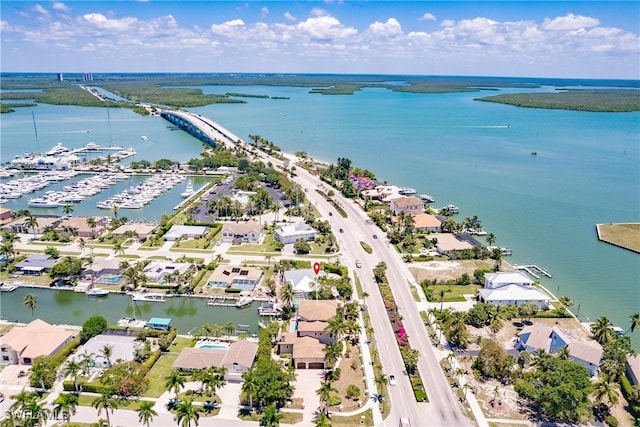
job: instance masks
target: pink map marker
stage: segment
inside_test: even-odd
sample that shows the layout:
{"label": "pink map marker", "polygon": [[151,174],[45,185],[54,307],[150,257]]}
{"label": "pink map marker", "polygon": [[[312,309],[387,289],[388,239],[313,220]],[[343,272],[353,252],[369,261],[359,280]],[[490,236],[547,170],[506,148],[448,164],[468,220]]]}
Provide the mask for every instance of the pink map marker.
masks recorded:
{"label": "pink map marker", "polygon": [[319,262],[315,262],[313,265],[313,270],[316,276],[317,274],[318,276],[321,267]]}

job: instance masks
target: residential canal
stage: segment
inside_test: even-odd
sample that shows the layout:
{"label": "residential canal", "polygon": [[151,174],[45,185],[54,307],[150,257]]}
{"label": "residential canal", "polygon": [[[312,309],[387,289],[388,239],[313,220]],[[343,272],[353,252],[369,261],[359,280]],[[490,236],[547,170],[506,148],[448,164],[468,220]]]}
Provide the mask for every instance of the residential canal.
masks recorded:
{"label": "residential canal", "polygon": [[[238,333],[247,332],[250,336],[258,333],[259,326],[258,301],[242,309],[234,307],[208,306],[206,298],[190,297],[168,297],[164,303],[152,302],[133,302],[129,295],[113,293],[104,298],[91,298],[82,293],[65,290],[20,287],[14,291],[0,293],[0,319],[28,323],[34,318],[39,318],[53,324],[62,324],[81,325],[85,320],[94,315],[102,315],[111,324],[115,324],[121,317],[132,317],[148,320],[152,317],[168,317],[172,319],[172,326],[176,327],[182,335],[191,331],[197,332],[204,323],[224,325],[229,321],[236,325]],[[38,295],[33,317],[30,309],[23,304],[24,297],[31,293]]]}

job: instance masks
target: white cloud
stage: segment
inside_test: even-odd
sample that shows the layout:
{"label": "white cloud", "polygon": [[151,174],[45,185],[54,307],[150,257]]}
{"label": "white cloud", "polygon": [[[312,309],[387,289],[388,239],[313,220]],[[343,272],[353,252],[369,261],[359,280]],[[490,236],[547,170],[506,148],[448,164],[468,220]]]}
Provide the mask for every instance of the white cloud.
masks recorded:
{"label": "white cloud", "polygon": [[291,22],[296,22],[297,20],[297,18],[290,13],[288,12],[287,11],[284,15],[285,19],[286,19]]}
{"label": "white cloud", "polygon": [[376,21],[368,26],[368,33],[372,36],[376,38],[391,38],[398,37],[403,35],[403,31],[399,22],[394,18],[389,18],[386,23],[383,23]]}
{"label": "white cloud", "polygon": [[72,9],[68,7],[68,6],[61,2],[55,2],[54,4],[53,2],[52,8],[55,10],[64,12],[68,12]]}
{"label": "white cloud", "polygon": [[339,20],[332,16],[327,15],[325,16],[312,17],[303,22],[299,23],[296,27],[313,39],[329,41],[335,39],[339,39],[355,35],[358,33],[356,28],[344,26]]}
{"label": "white cloud", "polygon": [[269,11],[268,7],[264,6],[263,8],[262,6],[260,13],[262,17],[269,15]]}
{"label": "white cloud", "polygon": [[328,13],[326,10],[319,8],[313,8],[310,13],[310,16],[315,17],[319,17],[328,15]]}
{"label": "white cloud", "polygon": [[575,15],[571,13],[561,17],[557,17],[553,19],[545,18],[545,19],[541,26],[543,29],[553,31],[569,31],[584,28],[590,28],[599,25],[599,21],[597,19],[580,15]]}
{"label": "white cloud", "polygon": [[84,20],[99,29],[118,31],[125,31],[133,27],[133,26],[138,20],[133,17],[127,17],[119,19],[110,19],[103,15],[99,13],[92,13],[83,15]]}
{"label": "white cloud", "polygon": [[44,7],[39,4],[35,4],[31,9],[33,11],[40,14],[44,15],[48,15],[49,13]]}
{"label": "white cloud", "polygon": [[418,21],[436,21],[436,16],[430,13],[425,13],[424,15],[418,18]]}

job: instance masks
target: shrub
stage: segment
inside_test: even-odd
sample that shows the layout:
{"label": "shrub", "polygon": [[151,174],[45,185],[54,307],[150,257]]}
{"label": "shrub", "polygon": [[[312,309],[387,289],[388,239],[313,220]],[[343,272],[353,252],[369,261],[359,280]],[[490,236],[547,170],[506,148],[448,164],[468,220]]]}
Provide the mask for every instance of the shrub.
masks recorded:
{"label": "shrub", "polygon": [[619,422],[618,421],[614,416],[609,416],[605,418],[605,422],[608,426],[613,427],[617,427]]}
{"label": "shrub", "polygon": [[80,336],[81,342],[83,343],[87,341],[91,338],[100,334],[107,329],[107,322],[105,318],[99,315],[91,317],[84,322]]}
{"label": "shrub", "polygon": [[242,290],[238,288],[226,288],[225,291],[225,293],[228,293],[239,294]]}

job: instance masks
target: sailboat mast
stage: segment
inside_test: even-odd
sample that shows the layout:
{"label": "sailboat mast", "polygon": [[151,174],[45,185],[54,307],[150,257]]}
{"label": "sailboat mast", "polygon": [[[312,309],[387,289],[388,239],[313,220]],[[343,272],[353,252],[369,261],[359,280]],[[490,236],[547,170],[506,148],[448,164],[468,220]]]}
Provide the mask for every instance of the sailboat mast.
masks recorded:
{"label": "sailboat mast", "polygon": [[39,143],[37,128],[35,117],[35,113],[36,112],[32,111],[32,116],[34,128],[36,140],[37,143]]}

